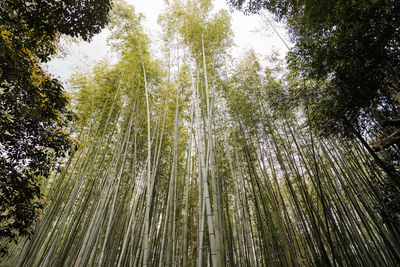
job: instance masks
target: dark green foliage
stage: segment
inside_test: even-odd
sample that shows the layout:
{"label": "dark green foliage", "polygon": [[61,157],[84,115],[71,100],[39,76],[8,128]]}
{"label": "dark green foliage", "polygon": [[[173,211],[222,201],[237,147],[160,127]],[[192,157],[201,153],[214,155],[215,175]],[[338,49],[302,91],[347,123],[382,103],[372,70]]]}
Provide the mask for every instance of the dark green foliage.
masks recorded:
{"label": "dark green foliage", "polygon": [[111,0],[89,0],[85,1],[77,0],[65,0],[61,1],[51,0],[34,1],[14,0],[6,0],[0,3],[0,25],[15,35],[21,38],[21,42],[42,60],[46,61],[55,51],[55,45],[54,41],[59,38],[60,34],[64,34],[75,37],[80,37],[85,40],[90,40],[93,35],[99,32],[108,22],[108,13],[111,8]]}
{"label": "dark green foliage", "polygon": [[399,51],[400,34],[398,30],[400,26],[399,16],[400,12],[400,3],[396,1],[363,1],[351,2],[345,1],[339,4],[330,3],[331,8],[309,8],[307,19],[298,13],[291,23],[296,42],[296,46],[289,57],[295,69],[303,73],[306,78],[324,82],[322,90],[322,97],[317,98],[315,108],[310,111],[316,119],[316,125],[325,132],[332,130],[344,134],[349,132],[349,124],[367,133],[373,127],[380,127],[385,120],[397,117],[399,114],[398,103],[393,99],[399,91],[399,70],[400,64]]}
{"label": "dark green foliage", "polygon": [[400,56],[400,37],[399,26],[400,2],[395,0],[363,1],[306,1],[297,1],[230,1],[231,5],[249,12],[257,12],[262,8],[266,8],[280,19],[286,22],[288,30],[295,45],[288,57],[292,69],[297,73],[297,78],[301,77],[305,80],[312,80],[314,85],[312,90],[304,88],[304,84],[298,84],[302,92],[297,91],[310,107],[310,119],[324,134],[332,134],[351,135],[350,127],[354,127],[362,132],[375,132],[381,128],[382,122],[399,116],[399,103],[395,100],[400,89],[399,78]]}
{"label": "dark green foliage", "polygon": [[48,177],[51,170],[58,169],[61,158],[73,148],[75,142],[64,129],[76,116],[69,110],[69,101],[60,82],[44,72],[39,64],[46,61],[56,53],[57,42],[60,35],[80,36],[87,41],[107,23],[107,14],[111,6],[110,1],[7,1],[0,2],[0,190],[0,239],[4,241],[0,251],[5,252],[7,246],[4,242],[15,240],[20,236],[29,234],[33,223],[44,207],[39,180]]}

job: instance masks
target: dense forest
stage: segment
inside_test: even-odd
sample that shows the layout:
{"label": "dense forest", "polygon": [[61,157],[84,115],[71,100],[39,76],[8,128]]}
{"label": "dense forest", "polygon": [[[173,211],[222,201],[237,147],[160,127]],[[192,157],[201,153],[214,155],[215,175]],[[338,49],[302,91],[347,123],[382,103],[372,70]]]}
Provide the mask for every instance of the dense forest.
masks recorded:
{"label": "dense forest", "polygon": [[[321,1],[301,0],[227,0],[231,8],[250,15],[267,11],[286,27],[291,43],[285,62],[269,54],[268,60],[250,49],[237,62],[232,56],[233,37],[230,10],[215,10],[212,0],[168,0],[158,22],[162,29],[161,56],[156,57],[150,49],[152,41],[143,25],[143,15],[123,1],[95,0],[3,0],[0,6],[0,266],[400,266],[400,0]],[[66,87],[45,70],[43,65],[60,52],[60,39],[66,36],[89,41],[104,28],[109,29],[108,43],[118,57],[116,64],[102,59],[90,70],[75,72]]]}

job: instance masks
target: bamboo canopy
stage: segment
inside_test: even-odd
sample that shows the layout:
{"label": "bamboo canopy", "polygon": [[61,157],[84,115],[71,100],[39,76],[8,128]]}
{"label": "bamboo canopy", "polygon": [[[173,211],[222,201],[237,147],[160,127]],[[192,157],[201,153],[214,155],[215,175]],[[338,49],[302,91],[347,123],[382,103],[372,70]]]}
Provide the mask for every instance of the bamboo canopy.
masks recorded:
{"label": "bamboo canopy", "polygon": [[65,162],[61,172],[55,174],[45,183],[45,196],[49,204],[32,237],[18,244],[0,262],[0,266],[398,266],[400,262],[400,227],[385,218],[385,197],[379,188],[387,179],[386,173],[374,163],[374,159],[359,141],[340,142],[336,139],[319,137],[304,123],[307,113],[301,110],[277,111],[271,101],[271,92],[285,89],[286,83],[261,67],[255,54],[250,51],[234,70],[226,71],[232,37],[227,12],[211,13],[211,1],[175,1],[169,5],[160,20],[164,33],[164,67],[150,55],[148,39],[140,25],[140,19],[126,6],[118,11],[129,16],[119,21],[114,28],[115,45],[119,48],[120,62],[112,66],[98,67],[85,82],[75,80],[76,87],[82,90],[84,84],[93,91],[75,106],[87,115],[73,128],[83,146]]}

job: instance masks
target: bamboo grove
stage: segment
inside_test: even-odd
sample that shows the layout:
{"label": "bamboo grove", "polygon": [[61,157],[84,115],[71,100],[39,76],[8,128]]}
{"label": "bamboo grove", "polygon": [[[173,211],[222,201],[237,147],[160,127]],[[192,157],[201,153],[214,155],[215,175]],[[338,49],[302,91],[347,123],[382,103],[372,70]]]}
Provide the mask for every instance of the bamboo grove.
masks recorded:
{"label": "bamboo grove", "polygon": [[111,42],[119,55],[119,62],[113,66],[103,60],[90,73],[76,74],[71,82],[74,93],[74,106],[81,119],[72,129],[82,146],[64,164],[62,171],[53,175],[44,185],[48,207],[37,224],[33,236],[17,245],[1,261],[0,266],[395,266],[400,263],[400,233],[397,221],[385,219],[390,215],[381,189],[388,180],[386,173],[378,167],[360,142],[352,141],[345,142],[317,136],[305,123],[306,109],[276,108],[276,99],[291,83],[287,75],[275,75],[274,68],[264,68],[253,51],[248,52],[240,63],[232,66],[229,52],[232,44],[229,16],[226,11],[213,12],[211,0],[189,1],[171,1],[159,19],[163,32],[163,60],[154,60],[149,51],[150,42],[141,25],[141,17],[130,7],[120,2],[113,10]]}

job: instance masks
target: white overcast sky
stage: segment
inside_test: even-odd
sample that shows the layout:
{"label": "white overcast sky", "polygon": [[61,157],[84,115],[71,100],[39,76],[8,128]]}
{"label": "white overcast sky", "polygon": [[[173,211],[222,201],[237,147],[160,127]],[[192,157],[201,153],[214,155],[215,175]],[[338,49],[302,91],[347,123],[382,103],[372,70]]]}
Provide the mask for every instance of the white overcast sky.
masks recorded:
{"label": "white overcast sky", "polygon": [[[247,16],[240,12],[236,11],[230,13],[235,46],[233,50],[233,56],[237,58],[241,56],[245,52],[252,48],[261,56],[267,56],[276,50],[283,58],[286,53],[287,49],[283,43],[273,31],[270,26],[266,27],[260,15],[255,15]],[[47,64],[48,70],[65,83],[73,71],[88,70],[100,59],[106,57],[113,60],[106,43],[107,30],[103,30],[103,32],[95,36],[90,43],[85,42],[71,43],[63,46],[67,48],[67,54],[63,57],[54,59]],[[164,8],[164,0],[124,0],[134,6],[136,11],[144,14],[145,18],[143,22],[146,33],[150,35],[152,40],[157,40],[161,34],[161,29],[157,23],[158,16]],[[214,6],[215,10],[225,9],[230,10],[225,0],[214,0]],[[285,31],[282,25],[276,24],[276,26],[281,35],[286,39]],[[158,42],[153,42],[152,48],[156,50]]]}

